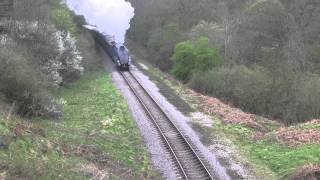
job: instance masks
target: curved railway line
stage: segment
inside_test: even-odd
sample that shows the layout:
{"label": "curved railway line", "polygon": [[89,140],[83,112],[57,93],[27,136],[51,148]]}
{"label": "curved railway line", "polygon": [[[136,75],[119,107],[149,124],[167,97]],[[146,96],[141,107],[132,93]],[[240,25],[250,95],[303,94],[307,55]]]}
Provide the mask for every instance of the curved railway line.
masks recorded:
{"label": "curved railway line", "polygon": [[122,76],[125,80],[131,90],[137,98],[159,133],[162,140],[171,156],[174,165],[174,169],[176,172],[179,179],[195,180],[210,179],[214,179],[210,172],[195,150],[184,135],[181,132],[170,119],[168,115],[164,112],[160,105],[156,102],[148,92],[130,71],[128,72],[120,72]]}

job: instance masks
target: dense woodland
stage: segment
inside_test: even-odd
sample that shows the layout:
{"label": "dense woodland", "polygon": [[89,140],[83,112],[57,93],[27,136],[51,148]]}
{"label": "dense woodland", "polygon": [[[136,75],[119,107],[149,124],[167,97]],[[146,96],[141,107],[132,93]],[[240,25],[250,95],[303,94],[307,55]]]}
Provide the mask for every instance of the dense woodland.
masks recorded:
{"label": "dense woodland", "polygon": [[136,14],[131,23],[131,28],[127,34],[127,38],[144,47],[149,51],[150,61],[165,71],[171,72],[174,76],[198,91],[221,98],[247,111],[258,114],[279,119],[288,124],[305,121],[320,117],[320,1],[315,0],[171,0],[129,0],[135,8]]}

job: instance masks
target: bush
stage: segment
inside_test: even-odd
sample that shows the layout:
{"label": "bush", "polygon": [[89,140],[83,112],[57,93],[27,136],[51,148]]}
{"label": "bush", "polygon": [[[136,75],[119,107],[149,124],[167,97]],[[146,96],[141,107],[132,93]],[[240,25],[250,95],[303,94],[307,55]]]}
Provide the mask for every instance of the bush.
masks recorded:
{"label": "bush", "polygon": [[0,92],[8,103],[16,102],[18,114],[26,116],[52,116],[56,117],[61,115],[61,109],[52,99],[49,94],[51,90],[58,88],[62,85],[75,81],[82,75],[84,70],[82,62],[83,57],[79,50],[76,38],[77,28],[76,23],[83,23],[84,19],[78,18],[77,20],[74,15],[65,5],[59,4],[59,1],[53,0],[49,0],[44,3],[44,0],[31,0],[33,5],[28,4],[27,0],[22,0],[13,4],[15,11],[13,14],[15,20],[7,20],[1,21],[0,34]]}
{"label": "bush", "polygon": [[17,110],[19,114],[27,116],[33,116],[31,115],[42,116],[46,116],[55,117],[60,116],[61,110],[58,105],[52,102],[46,90],[47,85],[43,78],[33,65],[26,59],[12,50],[3,47],[0,51],[0,93],[4,94],[6,99],[12,102],[16,102],[17,106]]}
{"label": "bush", "polygon": [[296,111],[296,115],[298,119],[308,119],[319,118],[320,116],[320,101],[319,103],[320,95],[320,75],[308,74],[302,79],[300,84],[298,85],[297,98],[298,103],[297,101],[298,106]]}
{"label": "bush", "polygon": [[182,41],[183,39],[183,35],[180,31],[177,25],[173,24],[170,24],[165,27],[160,29],[155,30],[152,32],[147,44],[148,48],[154,59],[154,63],[159,66],[162,70],[168,71],[169,70],[171,66],[170,57],[172,55],[174,47],[177,43]]}
{"label": "bush", "polygon": [[264,112],[267,108],[261,108],[257,109],[255,105],[257,103],[263,105],[267,103],[260,97],[268,97],[268,87],[271,80],[269,75],[267,71],[261,67],[255,67],[254,69],[250,69],[244,66],[236,66],[231,68],[227,67],[215,68],[210,71],[206,72],[199,72],[194,74],[190,82],[190,86],[198,91],[220,97],[228,101],[232,101],[236,104],[242,107],[246,107],[247,110],[254,111]]}
{"label": "bush", "polygon": [[79,50],[80,51],[83,58],[81,63],[85,71],[92,71],[90,70],[96,71],[102,67],[103,67],[103,59],[101,54],[100,53],[102,52],[99,45],[97,47],[96,42],[91,33],[91,32],[84,28],[83,29],[83,25],[87,24],[83,16],[78,16],[78,15],[74,17],[74,20],[77,26],[78,32],[77,30],[76,41],[76,45]]}
{"label": "bush", "polygon": [[194,41],[195,41],[202,37],[208,37],[209,41],[209,44],[215,46],[223,46],[225,42],[225,32],[224,28],[214,23],[210,23],[205,21],[201,21],[201,22],[192,28],[188,34],[189,38]]}
{"label": "bush", "polygon": [[192,72],[199,71],[205,72],[212,68],[222,64],[222,60],[219,55],[216,49],[209,47],[209,43],[207,38],[201,38],[195,43],[188,41],[177,44],[172,59],[174,65],[171,71],[173,75],[179,79],[184,81],[188,80]]}
{"label": "bush", "polygon": [[54,22],[56,27],[60,30],[69,32],[74,35],[76,32],[76,26],[74,22],[73,23],[73,18],[70,10],[65,6],[60,6],[59,8],[55,9],[51,12],[51,17],[53,21]]}
{"label": "bush", "polygon": [[174,65],[171,71],[174,76],[181,80],[186,80],[194,68],[194,61],[196,57],[195,55],[194,48],[193,44],[189,41],[184,42],[180,43],[176,46],[174,54],[172,58]]}
{"label": "bush", "polygon": [[303,74],[294,71],[288,67],[283,65],[271,71],[261,66],[254,66],[250,68],[245,66],[238,66],[214,68],[207,72],[200,72],[194,73],[189,83],[190,86],[197,91],[218,97],[230,102],[246,111],[266,116],[283,119],[284,123],[290,124],[298,122],[303,122],[315,118],[319,118],[320,114],[320,103],[318,100],[320,97],[320,79],[319,75]]}
{"label": "bush", "polygon": [[[56,87],[73,81],[78,79],[85,69],[82,66],[82,57],[76,45],[76,40],[69,32],[59,31],[51,24],[42,24],[36,21],[31,22],[7,22],[12,24],[10,28],[8,28],[10,32],[11,42],[13,44],[17,44],[22,51],[26,51],[26,55],[35,68],[39,69],[46,77],[47,81]],[[8,46],[7,42],[4,46]],[[18,48],[16,46],[10,48]]]}

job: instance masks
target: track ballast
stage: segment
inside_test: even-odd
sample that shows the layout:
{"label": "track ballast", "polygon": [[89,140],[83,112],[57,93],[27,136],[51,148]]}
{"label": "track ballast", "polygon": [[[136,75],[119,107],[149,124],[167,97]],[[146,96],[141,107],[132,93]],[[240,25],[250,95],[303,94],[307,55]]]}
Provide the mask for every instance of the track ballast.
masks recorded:
{"label": "track ballast", "polygon": [[214,179],[197,153],[197,152],[192,146],[181,132],[170,119],[160,106],[152,97],[148,92],[129,70],[124,72],[120,72],[123,77],[128,85],[143,107],[152,122],[156,128],[162,140],[171,156],[174,167],[179,179],[195,180],[210,179]]}

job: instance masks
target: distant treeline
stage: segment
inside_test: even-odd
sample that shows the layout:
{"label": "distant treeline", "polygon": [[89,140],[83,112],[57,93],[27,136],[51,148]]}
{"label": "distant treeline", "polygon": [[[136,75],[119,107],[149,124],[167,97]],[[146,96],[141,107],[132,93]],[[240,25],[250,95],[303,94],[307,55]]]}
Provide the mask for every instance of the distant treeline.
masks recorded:
{"label": "distant treeline", "polygon": [[150,61],[165,71],[169,71],[175,76],[198,91],[224,99],[245,110],[262,115],[281,119],[286,123],[300,122],[320,117],[320,1],[316,0],[179,0],[129,0],[135,8],[135,16],[131,23],[131,27],[127,34],[128,39],[146,48],[151,56]]}

